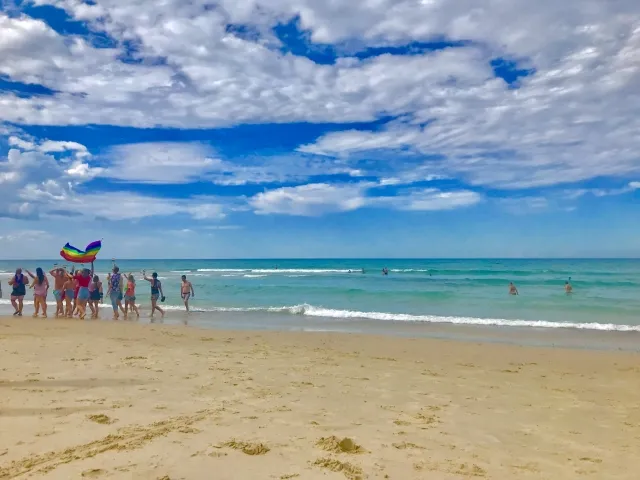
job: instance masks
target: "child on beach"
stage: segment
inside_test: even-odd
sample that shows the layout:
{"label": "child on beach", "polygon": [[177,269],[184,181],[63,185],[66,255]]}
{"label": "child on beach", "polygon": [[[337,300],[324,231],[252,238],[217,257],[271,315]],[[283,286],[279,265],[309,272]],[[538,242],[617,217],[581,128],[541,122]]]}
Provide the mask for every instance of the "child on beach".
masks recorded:
{"label": "child on beach", "polygon": [[42,269],[38,267],[35,276],[28,270],[26,270],[27,274],[34,280],[29,287],[34,289],[34,303],[35,311],[33,315],[34,318],[38,317],[40,309],[42,308],[43,318],[47,318],[47,308],[46,299],[49,287],[49,282]]}
{"label": "child on beach", "polygon": [[187,312],[189,312],[189,298],[195,296],[195,295],[192,283],[188,281],[186,275],[182,275],[181,280],[182,278],[181,291],[181,299],[182,297]]}
{"label": "child on beach", "polygon": [[124,310],[124,316],[126,320],[128,314],[129,308],[133,313],[134,311],[139,319],[139,312],[135,302],[136,301],[135,290],[136,285],[134,276],[130,273],[127,277],[127,283],[126,290],[124,296],[125,303]]}

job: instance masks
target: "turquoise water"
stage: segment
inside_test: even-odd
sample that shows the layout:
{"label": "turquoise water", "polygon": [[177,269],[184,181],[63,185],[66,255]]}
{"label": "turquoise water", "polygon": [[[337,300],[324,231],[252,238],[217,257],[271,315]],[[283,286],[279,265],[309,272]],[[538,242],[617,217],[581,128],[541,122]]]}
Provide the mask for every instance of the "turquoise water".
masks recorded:
{"label": "turquoise water", "polygon": [[[141,270],[158,271],[168,300],[165,304],[169,310],[182,310],[179,294],[180,276],[185,273],[194,285],[196,296],[192,303],[196,316],[223,311],[244,316],[259,312],[262,323],[279,315],[292,315],[302,323],[308,318],[349,321],[366,320],[378,322],[424,322],[552,328],[563,327],[603,330],[640,331],[640,260],[366,260],[129,260],[117,262],[123,272],[134,272],[139,279]],[[0,261],[0,278],[3,284],[2,312],[10,313],[7,279],[17,266],[32,269],[39,266],[49,270],[54,261]],[[138,284],[138,301],[147,309],[149,287],[145,281]],[[110,267],[111,261],[98,261],[95,266],[103,280]],[[512,280],[521,292],[519,297],[508,296],[508,284]],[[568,297],[564,292],[564,282],[570,277],[575,293]],[[390,269],[388,277],[380,274],[383,267]]]}

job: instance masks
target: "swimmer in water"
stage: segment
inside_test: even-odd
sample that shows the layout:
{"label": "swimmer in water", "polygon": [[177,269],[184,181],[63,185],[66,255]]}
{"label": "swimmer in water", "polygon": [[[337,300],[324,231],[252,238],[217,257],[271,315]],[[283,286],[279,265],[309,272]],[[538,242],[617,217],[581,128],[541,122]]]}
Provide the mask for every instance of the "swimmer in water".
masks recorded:
{"label": "swimmer in water", "polygon": [[571,283],[568,281],[565,282],[565,288],[564,286],[565,292],[568,296],[569,295],[573,293],[573,289]]}
{"label": "swimmer in water", "polygon": [[513,283],[514,282],[510,282],[509,285],[509,294],[512,295],[519,295],[519,293],[516,287]]}

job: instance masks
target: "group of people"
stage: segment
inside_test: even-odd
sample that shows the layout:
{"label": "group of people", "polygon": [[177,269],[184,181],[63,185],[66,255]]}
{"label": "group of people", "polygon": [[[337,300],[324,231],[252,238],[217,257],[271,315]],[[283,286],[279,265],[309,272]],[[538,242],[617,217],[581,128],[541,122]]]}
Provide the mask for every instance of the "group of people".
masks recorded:
{"label": "group of people", "polygon": [[[81,319],[85,318],[88,307],[91,312],[91,318],[95,319],[99,318],[99,306],[104,300],[104,288],[99,276],[95,275],[93,263],[90,268],[72,269],[68,271],[63,267],[57,267],[48,272],[54,283],[53,295],[56,301],[56,317],[65,317],[70,318],[77,316]],[[22,316],[27,287],[32,288],[34,296],[34,317],[39,317],[41,312],[43,318],[47,318],[47,298],[50,285],[47,276],[41,268],[37,268],[35,275],[29,271],[18,268],[8,283],[11,287],[11,303],[14,309],[13,316]],[[126,320],[130,312],[139,318],[140,314],[136,302],[136,280],[132,273],[124,275],[120,273],[119,267],[114,264],[106,279],[107,289],[106,295],[110,300],[113,311],[113,320],[119,320],[121,311]],[[165,301],[162,285],[155,271],[149,278],[143,270],[143,278],[151,284],[151,318],[157,310],[163,317],[165,312],[157,303]],[[195,296],[193,285],[182,274],[181,297],[188,313],[189,311],[189,299]]]}

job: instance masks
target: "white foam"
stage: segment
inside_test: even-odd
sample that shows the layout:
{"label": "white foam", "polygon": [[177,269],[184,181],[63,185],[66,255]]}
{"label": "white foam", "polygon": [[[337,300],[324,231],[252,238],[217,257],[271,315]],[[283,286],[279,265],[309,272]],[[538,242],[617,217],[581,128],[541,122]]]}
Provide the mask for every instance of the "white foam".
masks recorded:
{"label": "white foam", "polygon": [[242,276],[246,278],[258,278],[267,277],[267,275],[250,274],[246,274]]}
{"label": "white foam", "polygon": [[277,269],[272,269],[198,269],[197,272],[212,272],[227,273],[238,272],[243,273],[266,274],[281,273],[285,274],[290,273],[306,274],[315,273],[319,274],[326,273],[357,273],[362,270],[358,268],[350,269]]}
{"label": "white foam", "polygon": [[[543,328],[565,328],[604,331],[640,332],[640,325],[633,325],[587,322],[582,323],[500,319],[425,315],[418,315],[378,312],[367,312],[333,309],[318,307],[306,304],[290,306],[272,307],[216,307],[191,310],[194,312],[205,313],[225,312],[246,313],[253,312],[280,313],[305,316],[341,319],[356,319],[386,321],[395,321],[429,323],[439,323],[493,326]],[[162,305],[163,309],[171,311],[185,309],[181,306],[169,305]],[[10,305],[10,301],[6,299],[0,299],[0,305]],[[99,306],[105,308],[111,308],[110,304],[106,303]],[[23,302],[28,305],[33,304],[32,300]],[[47,302],[47,304],[55,306],[55,302]]]}
{"label": "white foam", "polygon": [[425,269],[391,269],[390,272],[401,273],[421,272],[428,272],[431,270]]}
{"label": "white foam", "polygon": [[173,270],[171,271],[169,272],[171,273],[191,273],[191,270]]}

